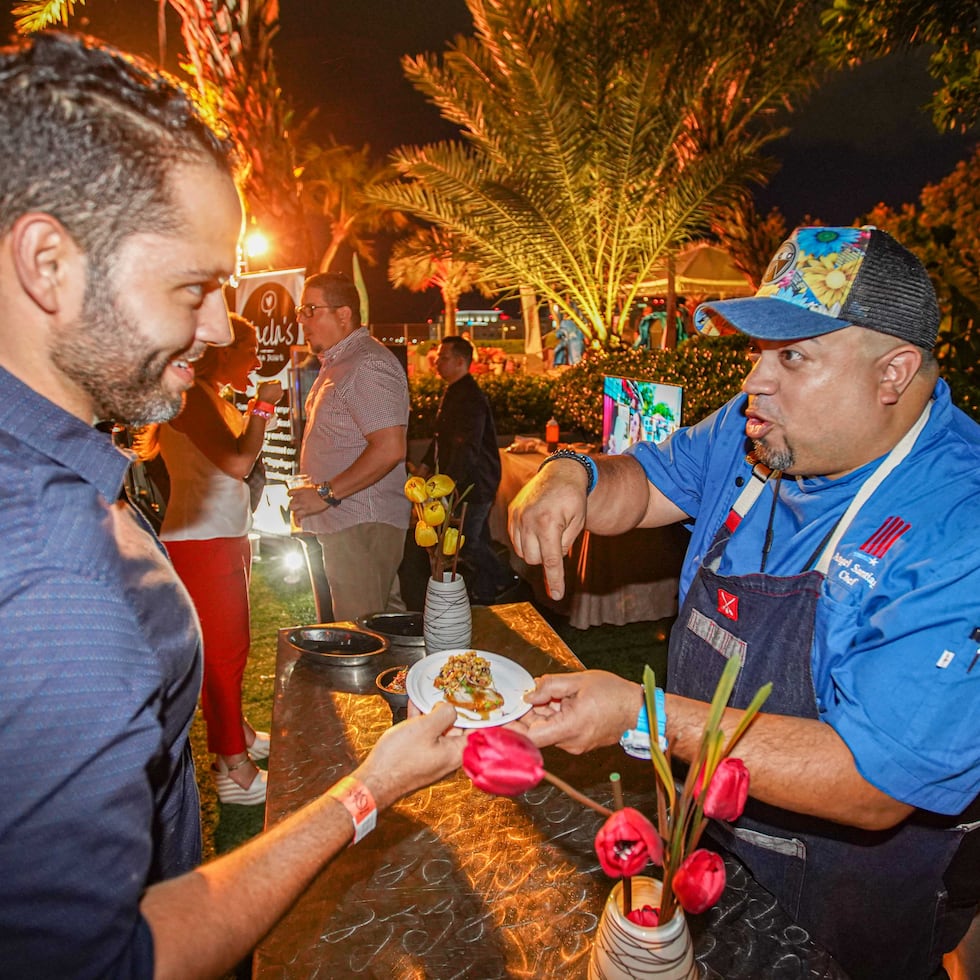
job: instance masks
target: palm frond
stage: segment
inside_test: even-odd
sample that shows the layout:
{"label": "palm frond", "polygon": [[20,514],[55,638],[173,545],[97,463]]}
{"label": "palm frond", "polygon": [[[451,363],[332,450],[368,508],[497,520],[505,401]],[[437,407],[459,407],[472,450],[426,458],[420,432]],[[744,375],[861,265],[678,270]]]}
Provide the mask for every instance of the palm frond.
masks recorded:
{"label": "palm frond", "polygon": [[67,26],[69,19],[74,13],[75,2],[84,5],[85,0],[26,0],[15,5],[12,11],[17,32],[22,35],[31,34],[58,23]]}
{"label": "palm frond", "polygon": [[635,286],[665,253],[706,230],[717,211],[744,198],[747,183],[764,180],[771,170],[762,150],[778,134],[771,110],[805,91],[816,73],[810,66],[817,35],[803,29],[813,6],[806,0],[761,0],[736,16],[719,0],[707,0],[695,10],[663,0],[622,0],[604,5],[567,0],[468,0],[475,35],[454,40],[442,56],[424,55],[402,61],[410,82],[462,132],[463,142],[399,148],[392,158],[400,176],[371,191],[379,203],[398,208],[471,241],[484,274],[503,286],[528,287],[570,313],[593,338],[604,339],[616,315],[631,303]]}

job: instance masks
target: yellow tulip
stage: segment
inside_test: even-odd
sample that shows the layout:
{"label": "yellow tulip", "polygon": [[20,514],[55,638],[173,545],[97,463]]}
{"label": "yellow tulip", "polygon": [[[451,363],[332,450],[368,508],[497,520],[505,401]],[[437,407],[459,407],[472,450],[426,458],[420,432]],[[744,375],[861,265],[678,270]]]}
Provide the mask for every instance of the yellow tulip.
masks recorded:
{"label": "yellow tulip", "polygon": [[428,479],[425,485],[426,490],[429,496],[434,497],[448,497],[455,489],[455,483],[452,478],[444,474],[436,473]]}
{"label": "yellow tulip", "polygon": [[430,526],[424,521],[418,521],[416,525],[414,534],[416,543],[422,547],[429,547],[433,546],[437,543],[438,539],[437,533],[434,528]]}
{"label": "yellow tulip", "polygon": [[404,486],[404,495],[411,501],[415,503],[424,503],[429,495],[426,490],[426,483],[421,477],[413,476],[408,478]]}
{"label": "yellow tulip", "polygon": [[430,500],[424,506],[422,512],[422,517],[425,523],[432,527],[440,526],[446,519],[446,510],[442,503],[438,500]]}
{"label": "yellow tulip", "polygon": [[465,542],[465,536],[461,534],[457,528],[453,527],[448,527],[444,533],[442,550],[444,555],[448,556],[452,556],[460,550]]}

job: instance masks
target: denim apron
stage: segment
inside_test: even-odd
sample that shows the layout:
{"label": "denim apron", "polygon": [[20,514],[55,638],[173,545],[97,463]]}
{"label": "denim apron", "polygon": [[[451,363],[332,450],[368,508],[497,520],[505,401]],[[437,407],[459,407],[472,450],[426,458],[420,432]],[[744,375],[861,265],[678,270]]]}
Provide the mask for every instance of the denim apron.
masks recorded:
{"label": "denim apron", "polygon": [[[866,831],[787,811],[750,799],[742,817],[734,823],[712,822],[710,834],[748,867],[754,878],[774,896],[787,913],[832,954],[853,980],[917,980],[935,975],[943,952],[953,947],[970,922],[976,901],[977,851],[977,824],[965,824],[965,814],[950,818],[917,810],[898,826],[885,831]],[[727,576],[716,573],[726,543],[767,485],[768,470],[758,467],[717,533],[690,588],[670,638],[668,691],[710,702],[727,658],[737,656],[743,663],[729,704],[745,709],[758,687],[771,680],[774,686],[764,711],[816,720],[818,712],[811,672],[811,654],[817,606],[830,557],[854,516],[884,477],[908,453],[929,412],[870,477],[829,536],[799,575],[777,577],[763,573]],[[951,878],[970,895],[959,903],[950,900]]]}

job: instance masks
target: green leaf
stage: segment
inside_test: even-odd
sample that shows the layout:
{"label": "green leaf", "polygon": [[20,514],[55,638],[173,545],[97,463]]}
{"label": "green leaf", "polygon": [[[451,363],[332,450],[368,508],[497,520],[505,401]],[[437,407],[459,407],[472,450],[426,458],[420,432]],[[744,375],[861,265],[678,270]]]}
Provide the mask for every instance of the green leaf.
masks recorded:
{"label": "green leaf", "polygon": [[655,674],[650,666],[646,664],[643,674],[643,685],[650,730],[651,760],[658,779],[662,785],[668,798],[668,807],[672,811],[675,803],[675,792],[673,778],[669,764],[665,755],[659,746],[658,729],[659,731],[656,707],[656,681]]}

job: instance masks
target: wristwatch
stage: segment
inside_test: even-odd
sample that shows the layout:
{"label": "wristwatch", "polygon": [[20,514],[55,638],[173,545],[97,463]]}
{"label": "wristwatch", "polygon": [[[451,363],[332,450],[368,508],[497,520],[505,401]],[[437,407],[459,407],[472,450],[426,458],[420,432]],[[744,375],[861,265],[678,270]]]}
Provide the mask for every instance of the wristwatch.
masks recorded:
{"label": "wristwatch", "polygon": [[323,482],[315,486],[316,491],[322,500],[330,506],[337,506],[341,503],[340,499],[336,497],[329,482]]}

